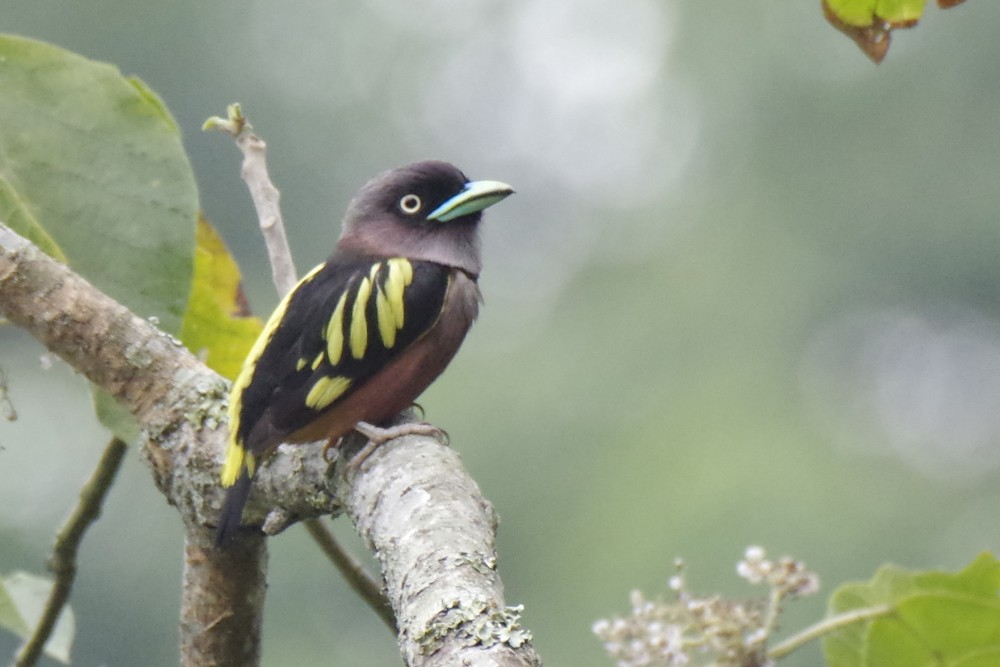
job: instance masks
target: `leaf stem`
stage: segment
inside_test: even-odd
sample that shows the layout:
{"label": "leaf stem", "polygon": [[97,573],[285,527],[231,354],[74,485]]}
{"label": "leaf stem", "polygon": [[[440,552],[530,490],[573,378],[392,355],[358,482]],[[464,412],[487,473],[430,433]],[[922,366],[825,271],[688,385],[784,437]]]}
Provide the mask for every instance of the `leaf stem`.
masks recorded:
{"label": "leaf stem", "polygon": [[894,610],[886,604],[873,607],[859,609],[829,617],[803,630],[770,649],[768,656],[774,660],[781,659],[809,642],[847,626],[858,622],[877,618],[891,614]]}

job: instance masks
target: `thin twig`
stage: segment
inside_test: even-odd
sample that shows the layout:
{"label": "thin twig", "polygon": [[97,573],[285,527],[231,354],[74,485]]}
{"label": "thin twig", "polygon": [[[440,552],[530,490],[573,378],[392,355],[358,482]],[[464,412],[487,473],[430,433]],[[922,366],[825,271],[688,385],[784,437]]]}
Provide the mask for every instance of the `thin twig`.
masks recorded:
{"label": "thin twig", "polygon": [[69,597],[75,579],[77,553],[85,531],[100,515],[103,501],[115,478],[127,450],[127,444],[118,438],[113,438],[104,451],[98,464],[90,478],[81,490],[79,501],[69,518],[57,534],[52,555],[48,564],[55,577],[51,593],[33,634],[20,649],[13,663],[15,667],[28,667],[36,663],[44,648]]}
{"label": "thin twig", "polygon": [[391,606],[380,585],[367,571],[363,565],[342,547],[335,537],[319,519],[310,519],[303,522],[312,537],[343,576],[349,585],[362,599],[366,601],[395,635],[397,631],[396,620]]}
{"label": "thin twig", "polygon": [[285,232],[279,205],[280,193],[271,180],[266,165],[266,143],[252,132],[252,126],[242,112],[239,104],[230,104],[227,110],[228,118],[212,117],[204,124],[203,129],[220,129],[230,134],[243,154],[244,159],[241,169],[241,177],[246,184],[257,212],[260,227],[269,255],[273,279],[280,295],[284,295],[292,289],[297,281],[297,275]]}
{"label": "thin twig", "polygon": [[806,644],[825,635],[857,622],[873,619],[891,614],[893,610],[889,605],[881,605],[875,607],[859,609],[830,617],[819,622],[790,637],[771,649],[768,653],[768,657],[773,660],[781,659]]}

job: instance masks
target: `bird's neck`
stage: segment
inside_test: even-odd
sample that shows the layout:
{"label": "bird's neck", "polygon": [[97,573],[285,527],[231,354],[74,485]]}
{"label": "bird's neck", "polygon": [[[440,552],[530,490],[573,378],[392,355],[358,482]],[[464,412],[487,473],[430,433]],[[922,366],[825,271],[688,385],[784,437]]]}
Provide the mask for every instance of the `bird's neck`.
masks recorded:
{"label": "bird's neck", "polygon": [[405,257],[410,259],[432,262],[462,270],[475,280],[479,276],[481,265],[478,231],[474,225],[453,225],[443,229],[436,229],[431,232],[392,224],[380,225],[369,221],[362,230],[346,228],[342,234],[331,260],[346,259],[385,259],[391,257]]}

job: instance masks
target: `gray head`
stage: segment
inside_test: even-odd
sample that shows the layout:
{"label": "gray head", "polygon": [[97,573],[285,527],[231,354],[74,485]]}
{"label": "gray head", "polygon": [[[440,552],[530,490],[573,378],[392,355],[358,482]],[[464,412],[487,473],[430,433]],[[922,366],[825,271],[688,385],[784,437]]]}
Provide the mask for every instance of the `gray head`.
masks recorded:
{"label": "gray head", "polygon": [[495,181],[471,181],[453,165],[439,161],[425,161],[411,164],[382,173],[364,185],[348,206],[337,248],[340,253],[373,257],[405,256],[410,258],[431,261],[462,269],[475,276],[481,267],[478,226],[483,210],[512,194],[513,190],[509,185]]}

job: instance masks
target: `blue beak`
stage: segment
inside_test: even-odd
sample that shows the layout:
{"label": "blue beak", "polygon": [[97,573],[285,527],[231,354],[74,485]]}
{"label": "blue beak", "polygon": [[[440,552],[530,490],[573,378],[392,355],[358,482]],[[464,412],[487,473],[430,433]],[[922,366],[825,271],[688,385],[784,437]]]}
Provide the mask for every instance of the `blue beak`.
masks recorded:
{"label": "blue beak", "polygon": [[467,215],[481,211],[499,202],[515,192],[510,185],[497,181],[482,180],[468,182],[463,190],[443,203],[428,215],[426,219],[442,222],[446,222]]}

